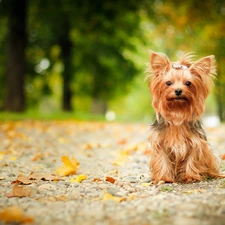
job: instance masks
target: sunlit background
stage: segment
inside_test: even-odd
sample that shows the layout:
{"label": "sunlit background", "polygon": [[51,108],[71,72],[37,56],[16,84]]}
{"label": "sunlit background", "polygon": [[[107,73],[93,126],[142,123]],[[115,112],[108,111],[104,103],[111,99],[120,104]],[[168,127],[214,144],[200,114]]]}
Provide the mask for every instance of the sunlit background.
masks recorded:
{"label": "sunlit background", "polygon": [[0,0],[0,93],[1,119],[24,118],[99,119],[127,121],[151,122],[154,118],[154,114],[151,104],[151,98],[144,78],[150,50],[166,53],[174,62],[182,52],[195,52],[198,58],[212,54],[216,56],[218,74],[214,90],[207,100],[206,110],[202,120],[209,126],[214,126],[225,119],[225,5],[225,0],[210,0],[206,1],[192,0],[185,1],[173,0],[140,0],[136,1],[110,0],[54,0]]}

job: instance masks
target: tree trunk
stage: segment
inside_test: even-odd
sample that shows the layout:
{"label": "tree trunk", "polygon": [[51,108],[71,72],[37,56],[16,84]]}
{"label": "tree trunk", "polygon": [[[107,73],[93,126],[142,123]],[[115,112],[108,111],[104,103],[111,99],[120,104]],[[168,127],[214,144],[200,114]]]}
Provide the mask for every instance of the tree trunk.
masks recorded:
{"label": "tree trunk", "polygon": [[106,101],[98,98],[93,98],[90,111],[93,114],[105,115],[107,111],[107,105]]}
{"label": "tree trunk", "polygon": [[61,54],[62,60],[64,67],[63,74],[63,90],[62,105],[62,109],[65,111],[72,111],[72,92],[71,88],[72,68],[72,43],[70,39],[70,27],[69,20],[68,22],[65,18],[63,29],[64,29],[64,34],[60,39]]}
{"label": "tree trunk", "polygon": [[4,105],[5,110],[14,111],[23,111],[25,108],[24,82],[26,66],[25,65],[25,51],[27,38],[26,31],[26,18],[27,4],[27,0],[12,0],[9,11],[8,40],[8,56],[6,78],[6,86],[7,90],[5,102],[5,107]]}
{"label": "tree trunk", "polygon": [[217,94],[216,98],[217,100],[217,110],[220,121],[220,122],[224,122],[224,105],[222,101],[222,99],[220,94]]}
{"label": "tree trunk", "polygon": [[[225,92],[224,91],[224,87],[225,83],[223,81],[223,77],[221,77],[221,74],[223,74],[223,70],[222,72],[220,69],[218,69],[217,74],[218,74],[217,79],[215,82],[215,94],[217,106],[217,113],[219,117],[221,123],[225,121],[225,103],[224,96],[223,98]],[[224,63],[221,61],[216,62],[219,64]]]}

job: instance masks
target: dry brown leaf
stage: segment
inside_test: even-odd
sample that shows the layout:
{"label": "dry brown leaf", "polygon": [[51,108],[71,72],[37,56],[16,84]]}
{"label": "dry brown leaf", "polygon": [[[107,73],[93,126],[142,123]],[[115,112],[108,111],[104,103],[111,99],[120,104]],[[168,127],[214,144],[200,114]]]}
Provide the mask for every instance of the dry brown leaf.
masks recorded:
{"label": "dry brown leaf", "polygon": [[144,151],[144,155],[150,155],[151,153],[151,151],[147,149]]}
{"label": "dry brown leaf", "polygon": [[27,177],[21,174],[19,175],[18,175],[17,179],[12,182],[12,184],[16,184],[15,183],[19,184],[23,184],[27,185],[32,183],[32,181]]}
{"label": "dry brown leaf", "polygon": [[222,155],[222,160],[225,160],[225,154]]}
{"label": "dry brown leaf", "polygon": [[1,212],[0,213],[0,220],[4,222],[5,223],[14,223],[18,224],[23,223],[29,223],[33,222],[33,219],[29,217],[24,216],[24,212],[19,208],[15,206],[11,206],[11,207],[6,208]]}
{"label": "dry brown leaf", "polygon": [[93,182],[99,182],[103,180],[100,178],[95,178],[94,177]]}
{"label": "dry brown leaf", "polygon": [[63,195],[61,196],[49,196],[39,197],[34,200],[36,200],[42,202],[53,202],[60,201],[64,202],[68,201],[68,197]]}
{"label": "dry brown leaf", "polygon": [[37,188],[40,190],[53,190],[53,191],[57,190],[57,187],[54,185],[47,183],[41,185]]}
{"label": "dry brown leaf", "polygon": [[37,154],[32,158],[32,161],[40,161],[45,155],[46,157],[46,154],[38,152],[39,153],[35,153]]}
{"label": "dry brown leaf", "polygon": [[68,197],[64,195],[60,196],[57,196],[55,197],[57,201],[61,201],[65,202],[68,201]]}
{"label": "dry brown leaf", "polygon": [[12,192],[5,195],[8,197],[29,197],[31,194],[31,189],[23,186],[20,186],[16,183],[13,187]]}
{"label": "dry brown leaf", "polygon": [[94,148],[93,144],[87,143],[84,149],[89,150],[90,150]]}
{"label": "dry brown leaf", "polygon": [[31,172],[29,176],[28,175],[29,180],[34,180],[41,181],[39,180],[48,181],[58,181],[63,179],[54,174],[43,173],[39,173]]}
{"label": "dry brown leaf", "polygon": [[35,181],[41,181],[39,180],[48,181],[55,181],[62,180],[62,178],[59,178],[57,175],[45,173],[39,173],[31,172],[29,176],[28,177],[23,175],[22,174],[18,175],[17,179],[12,182],[12,184],[22,184],[26,185],[31,184]]}
{"label": "dry brown leaf", "polygon": [[117,144],[123,145],[127,144],[128,140],[124,138],[119,140],[118,140]]}
{"label": "dry brown leaf", "polygon": [[206,191],[203,189],[199,189],[201,188],[197,189],[185,190],[184,193],[187,194],[200,193],[202,193]]}
{"label": "dry brown leaf", "polygon": [[106,181],[110,182],[111,183],[115,183],[116,179],[112,178],[114,177],[106,176]]}

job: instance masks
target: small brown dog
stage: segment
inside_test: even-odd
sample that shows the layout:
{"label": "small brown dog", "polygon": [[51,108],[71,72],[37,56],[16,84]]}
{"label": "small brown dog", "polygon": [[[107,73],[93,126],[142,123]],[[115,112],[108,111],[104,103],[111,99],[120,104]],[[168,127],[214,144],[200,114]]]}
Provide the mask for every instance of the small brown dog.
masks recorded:
{"label": "small brown dog", "polygon": [[216,73],[214,56],[209,56],[202,58],[196,62],[192,62],[192,54],[181,55],[179,62],[171,62],[165,54],[152,52],[150,58],[150,64],[147,77],[149,80],[149,89],[152,95],[152,104],[156,113],[156,120],[152,127],[149,140],[151,147],[151,159],[150,164],[153,182],[157,183],[162,182],[189,182],[200,181],[209,178],[213,178],[220,177],[219,170],[219,164],[216,156],[214,156],[208,145],[205,133],[199,120],[202,113],[203,113],[205,100],[213,83],[213,79]]}

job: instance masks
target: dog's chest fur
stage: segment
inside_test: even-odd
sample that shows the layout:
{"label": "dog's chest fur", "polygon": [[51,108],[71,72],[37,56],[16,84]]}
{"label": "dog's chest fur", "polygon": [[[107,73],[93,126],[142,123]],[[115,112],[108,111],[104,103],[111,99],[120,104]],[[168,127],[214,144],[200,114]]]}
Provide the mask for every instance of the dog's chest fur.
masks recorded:
{"label": "dog's chest fur", "polygon": [[150,143],[157,143],[159,151],[163,149],[167,153],[169,157],[174,159],[172,160],[177,160],[182,161],[194,150],[198,151],[201,146],[202,141],[206,141],[206,137],[201,125],[200,121],[183,123],[179,127],[168,123],[167,124],[163,117],[160,117],[152,126],[150,138]]}

